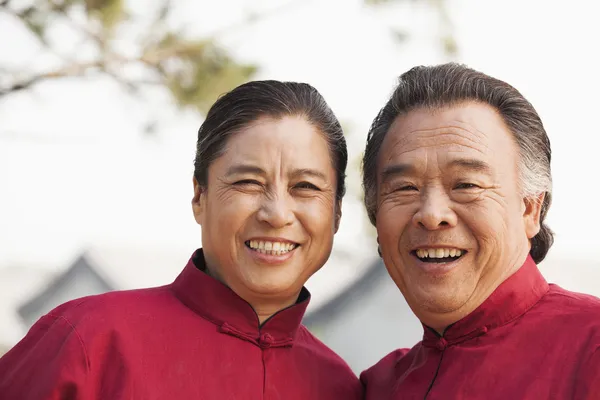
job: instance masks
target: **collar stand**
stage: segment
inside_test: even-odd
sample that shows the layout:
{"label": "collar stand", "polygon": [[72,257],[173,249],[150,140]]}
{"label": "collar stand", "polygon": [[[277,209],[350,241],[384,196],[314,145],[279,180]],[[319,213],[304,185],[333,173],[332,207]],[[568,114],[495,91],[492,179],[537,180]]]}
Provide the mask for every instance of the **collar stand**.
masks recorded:
{"label": "collar stand", "polygon": [[310,292],[303,287],[296,303],[276,313],[259,326],[258,317],[251,305],[221,282],[212,277],[207,273],[202,249],[198,249],[192,256],[184,269],[172,284],[172,289],[178,299],[193,311],[218,326],[219,331],[253,343],[264,348],[268,347],[287,346],[292,344],[310,300]]}
{"label": "collar stand", "polygon": [[[462,319],[451,325],[446,329],[442,337],[435,330],[424,325],[423,345],[428,347],[444,347],[460,343],[485,334],[490,330],[506,324],[522,315],[537,303],[548,291],[549,287],[532,258],[528,256],[522,267],[502,283],[496,289],[484,302],[471,313]],[[443,346],[440,343],[442,339],[447,344]]]}

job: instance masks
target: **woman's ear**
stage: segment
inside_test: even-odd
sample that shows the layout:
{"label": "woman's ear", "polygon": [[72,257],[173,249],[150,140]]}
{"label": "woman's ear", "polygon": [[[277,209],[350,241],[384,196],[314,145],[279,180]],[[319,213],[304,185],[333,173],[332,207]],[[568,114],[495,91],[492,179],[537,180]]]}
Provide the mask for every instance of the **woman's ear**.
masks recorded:
{"label": "woman's ear", "polygon": [[337,233],[339,229],[340,224],[342,215],[342,203],[341,199],[336,201],[336,206],[334,220],[334,233]]}
{"label": "woman's ear", "polygon": [[194,176],[193,181],[193,185],[194,195],[192,201],[192,208],[195,220],[200,225],[202,225],[203,218],[205,210],[205,196],[203,196],[205,192],[205,188],[201,186]]}

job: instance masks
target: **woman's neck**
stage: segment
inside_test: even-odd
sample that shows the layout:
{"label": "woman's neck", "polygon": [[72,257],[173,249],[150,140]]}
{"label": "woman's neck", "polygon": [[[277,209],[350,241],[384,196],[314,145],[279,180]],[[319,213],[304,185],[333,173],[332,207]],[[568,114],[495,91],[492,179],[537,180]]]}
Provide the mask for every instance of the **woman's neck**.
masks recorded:
{"label": "woman's neck", "polygon": [[295,299],[291,299],[284,303],[279,302],[275,304],[265,304],[265,302],[259,302],[255,301],[253,302],[249,302],[252,307],[257,315],[259,321],[259,325],[263,325],[267,320],[278,312],[282,310],[291,306],[296,303],[297,297]]}
{"label": "woman's neck", "polygon": [[259,325],[261,325],[276,313],[293,305],[297,302],[299,293],[289,296],[284,297],[277,295],[266,296],[255,293],[248,293],[242,288],[236,288],[229,284],[214,270],[207,266],[205,272],[212,277],[225,285],[235,292],[240,297],[246,301],[253,309],[258,317]]}

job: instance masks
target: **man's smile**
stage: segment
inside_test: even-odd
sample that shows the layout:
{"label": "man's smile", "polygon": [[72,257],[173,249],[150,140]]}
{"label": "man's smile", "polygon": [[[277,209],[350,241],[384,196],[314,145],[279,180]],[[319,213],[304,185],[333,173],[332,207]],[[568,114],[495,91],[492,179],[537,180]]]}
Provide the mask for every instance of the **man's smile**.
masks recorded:
{"label": "man's smile", "polygon": [[411,250],[411,254],[419,259],[420,261],[430,263],[442,263],[451,262],[457,260],[461,257],[467,253],[467,251],[462,249],[457,248],[445,247],[440,247],[438,248],[419,248],[412,251]]}

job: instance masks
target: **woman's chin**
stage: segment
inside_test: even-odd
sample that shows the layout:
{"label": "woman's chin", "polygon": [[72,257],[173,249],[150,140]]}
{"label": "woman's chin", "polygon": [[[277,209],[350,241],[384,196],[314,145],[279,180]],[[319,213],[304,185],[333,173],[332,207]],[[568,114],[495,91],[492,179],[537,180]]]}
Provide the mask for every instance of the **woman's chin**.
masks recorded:
{"label": "woman's chin", "polygon": [[259,296],[272,297],[288,297],[299,293],[304,283],[298,282],[298,276],[286,276],[280,273],[268,273],[258,277],[254,277],[253,279],[246,281],[246,285],[249,291]]}

